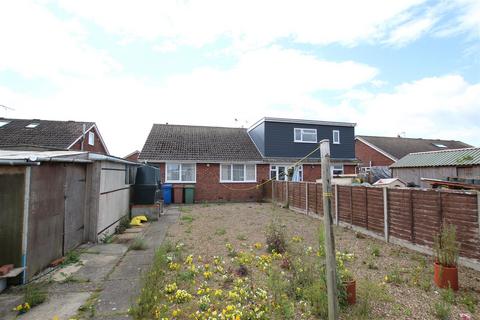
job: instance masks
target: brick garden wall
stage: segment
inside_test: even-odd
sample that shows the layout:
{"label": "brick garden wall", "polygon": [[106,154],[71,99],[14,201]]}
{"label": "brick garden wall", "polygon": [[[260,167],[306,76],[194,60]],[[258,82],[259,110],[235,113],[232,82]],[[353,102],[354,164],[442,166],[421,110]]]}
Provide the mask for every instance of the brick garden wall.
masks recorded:
{"label": "brick garden wall", "polygon": [[[333,217],[336,222],[357,227],[383,237],[388,241],[392,239],[398,239],[407,243],[432,248],[433,238],[439,231],[443,221],[456,226],[461,256],[474,259],[480,259],[480,233],[479,224],[480,212],[478,195],[473,192],[462,192],[413,189],[386,189],[373,187],[347,186],[334,186],[332,203]],[[316,183],[275,181],[264,186],[264,199],[284,204],[288,201],[289,207],[295,210],[314,215],[323,216],[322,197],[322,185]],[[385,221],[388,223],[385,229]],[[383,207],[386,202],[387,208]]]}

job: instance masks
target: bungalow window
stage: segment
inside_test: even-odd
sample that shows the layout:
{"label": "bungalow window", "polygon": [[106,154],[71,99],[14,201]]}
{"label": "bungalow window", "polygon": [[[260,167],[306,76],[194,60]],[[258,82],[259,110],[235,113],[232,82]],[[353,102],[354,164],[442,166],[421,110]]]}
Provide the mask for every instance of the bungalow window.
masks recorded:
{"label": "bungalow window", "polygon": [[288,174],[288,169],[293,167],[293,165],[271,165],[270,168],[270,177],[271,179],[283,181],[286,180],[303,181],[303,166],[301,165],[296,166],[293,172],[293,176],[292,179],[289,179]]}
{"label": "bungalow window", "polygon": [[342,164],[333,164],[331,167],[333,177],[334,176],[343,175],[344,173],[344,165]]}
{"label": "bungalow window", "polygon": [[296,128],[294,130],[294,142],[312,143],[316,143],[317,141],[317,131],[316,129]]}
{"label": "bungalow window", "polygon": [[94,146],[95,136],[94,132],[89,132],[88,137],[88,144],[92,146]]}
{"label": "bungalow window", "polygon": [[340,144],[340,131],[338,130],[333,130],[333,144]]}
{"label": "bungalow window", "polygon": [[187,182],[192,183],[196,182],[196,165],[192,163],[166,163],[166,182],[181,182],[179,183]]}
{"label": "bungalow window", "polygon": [[221,164],[220,169],[220,182],[256,182],[256,164]]}

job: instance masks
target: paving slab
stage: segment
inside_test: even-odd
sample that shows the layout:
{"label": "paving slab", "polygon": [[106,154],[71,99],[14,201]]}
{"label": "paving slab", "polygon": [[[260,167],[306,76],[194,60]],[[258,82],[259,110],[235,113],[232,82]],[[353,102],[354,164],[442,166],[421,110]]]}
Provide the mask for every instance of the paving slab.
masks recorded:
{"label": "paving slab", "polygon": [[115,269],[109,276],[108,280],[118,280],[131,279],[135,278],[136,279],[141,278],[142,274],[146,271],[150,269],[150,265],[131,265],[127,263],[123,263],[118,266]]}
{"label": "paving slab", "polygon": [[19,294],[3,294],[1,295],[0,296],[0,319],[11,319],[15,316],[13,312],[11,312],[13,308],[14,308],[20,304],[23,303],[24,296]]}
{"label": "paving slab", "polygon": [[91,294],[91,292],[71,292],[73,293],[51,294],[46,302],[32,309],[27,313],[18,317],[19,320],[46,320],[53,319],[56,315],[59,320],[67,320],[73,317],[77,314],[77,310],[87,301]]}
{"label": "paving slab", "polygon": [[136,277],[131,279],[121,279],[109,280],[104,283],[104,288],[100,295],[96,305],[96,314],[100,316],[120,312],[127,312],[136,296],[138,296],[140,289],[140,281]]}
{"label": "paving slab", "polygon": [[135,266],[146,265],[151,266],[152,262],[154,258],[155,254],[153,250],[145,250],[141,251],[130,251],[126,254],[122,260],[122,263]]}

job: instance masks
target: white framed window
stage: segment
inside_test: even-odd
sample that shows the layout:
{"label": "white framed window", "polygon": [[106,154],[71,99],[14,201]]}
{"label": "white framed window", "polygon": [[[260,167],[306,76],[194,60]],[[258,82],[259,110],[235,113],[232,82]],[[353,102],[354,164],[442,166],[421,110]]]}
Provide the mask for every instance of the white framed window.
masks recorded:
{"label": "white framed window", "polygon": [[316,143],[317,141],[317,131],[316,129],[298,128],[294,128],[294,142],[311,143]]}
{"label": "white framed window", "polygon": [[39,123],[33,122],[35,123],[31,123],[26,126],[26,128],[33,128],[37,127],[40,123]]}
{"label": "white framed window", "polygon": [[95,139],[95,135],[93,131],[92,133],[91,130],[88,134],[88,144],[92,146],[94,146]]}
{"label": "white framed window", "polygon": [[289,179],[288,174],[288,169],[294,166],[293,165],[277,164],[273,164],[275,165],[270,165],[270,178],[276,180],[283,181],[290,180],[299,181],[303,181],[303,165],[297,165],[295,169],[294,170],[292,179]]}
{"label": "white framed window", "polygon": [[231,183],[252,182],[256,182],[256,164],[220,164],[220,183]]}
{"label": "white framed window", "polygon": [[342,164],[332,164],[331,166],[332,176],[336,176],[344,174],[344,165]]}
{"label": "white framed window", "polygon": [[338,130],[333,130],[333,144],[340,144],[340,131]]}
{"label": "white framed window", "polygon": [[196,164],[192,163],[167,163],[165,171],[166,173],[166,177],[165,182],[170,183],[196,183]]}

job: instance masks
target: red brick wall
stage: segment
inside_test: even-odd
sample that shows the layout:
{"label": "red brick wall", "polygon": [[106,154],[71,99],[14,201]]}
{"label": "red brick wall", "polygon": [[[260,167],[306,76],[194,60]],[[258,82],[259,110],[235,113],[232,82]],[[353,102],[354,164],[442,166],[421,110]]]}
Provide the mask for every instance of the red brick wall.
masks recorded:
{"label": "red brick wall", "polygon": [[[303,167],[303,181],[310,182],[316,182],[316,180],[321,178],[321,165],[319,164],[304,164]],[[344,174],[353,174],[357,173],[355,171],[356,165],[344,165]]]}
{"label": "red brick wall", "polygon": [[364,164],[360,166],[369,166],[370,161],[372,162],[371,166],[388,166],[394,163],[394,161],[362,142],[356,139],[355,144],[355,151],[356,157]]}
{"label": "red brick wall", "polygon": [[129,156],[124,158],[125,160],[134,161],[134,162],[138,161],[138,158],[140,154],[140,152],[134,152],[133,154],[129,155]]}
{"label": "red brick wall", "polygon": [[[101,141],[98,133],[96,129],[94,128],[93,128],[85,134],[84,148],[83,149],[84,151],[88,151],[103,154],[107,154],[107,152],[104,146]],[[88,144],[88,132],[90,132],[91,131],[95,133],[94,145],[92,146]],[[72,146],[69,150],[81,150],[81,140],[80,140]]]}
{"label": "red brick wall", "polygon": [[[220,183],[220,164],[215,164],[197,163],[196,168],[195,198],[195,202],[201,202],[205,201],[209,202],[224,201],[258,201],[262,200],[262,188],[254,188],[257,184],[267,180],[269,172],[269,165],[265,164],[257,164],[257,183]],[[162,183],[165,179],[165,163],[161,163],[156,165],[160,168]]]}
{"label": "red brick wall", "polygon": [[319,164],[304,164],[303,167],[303,181],[314,182],[318,179],[322,178],[321,177],[321,165]]}

